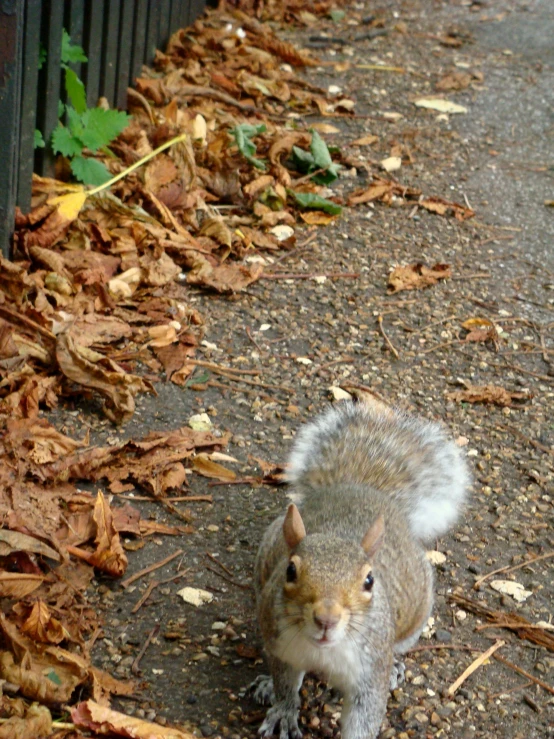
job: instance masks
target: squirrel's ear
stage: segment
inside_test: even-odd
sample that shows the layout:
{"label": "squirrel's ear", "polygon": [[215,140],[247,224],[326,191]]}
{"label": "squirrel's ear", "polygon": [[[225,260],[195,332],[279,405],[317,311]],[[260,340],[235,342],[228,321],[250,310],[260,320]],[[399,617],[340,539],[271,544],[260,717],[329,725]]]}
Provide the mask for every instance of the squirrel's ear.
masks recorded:
{"label": "squirrel's ear", "polygon": [[306,530],[299,511],[295,504],[291,503],[288,508],[283,524],[283,532],[286,543],[290,549],[294,549],[306,536]]}
{"label": "squirrel's ear", "polygon": [[369,557],[373,556],[381,546],[385,532],[384,519],[383,515],[380,515],[369,528],[363,538],[361,545],[364,550]]}

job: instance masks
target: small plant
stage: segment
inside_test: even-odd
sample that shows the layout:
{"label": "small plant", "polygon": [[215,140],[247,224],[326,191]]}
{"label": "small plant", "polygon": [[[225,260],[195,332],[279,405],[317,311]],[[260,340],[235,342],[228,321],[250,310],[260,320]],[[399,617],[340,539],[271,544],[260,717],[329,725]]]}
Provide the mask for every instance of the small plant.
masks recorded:
{"label": "small plant", "polygon": [[330,153],[326,143],[316,131],[312,130],[312,137],[310,145],[310,151],[303,150],[295,145],[292,150],[294,164],[298,170],[305,174],[309,174],[318,171],[311,179],[318,184],[328,185],[337,179],[340,165],[332,161]]}
{"label": "small plant", "polygon": [[[72,44],[69,34],[64,30],[62,40],[61,66],[65,71],[64,80],[68,103],[59,102],[58,113],[60,119],[66,116],[66,126],[60,120],[52,135],[51,142],[53,151],[67,157],[70,161],[70,166],[75,178],[88,185],[100,185],[107,181],[111,176],[105,165],[96,159],[83,156],[84,148],[94,153],[100,150],[113,157],[108,146],[128,125],[130,118],[126,113],[114,110],[107,110],[97,107],[87,108],[85,87],[78,75],[69,67],[69,63],[88,62],[87,58],[80,46]],[[35,146],[45,145],[41,133],[35,130]],[[37,144],[37,133],[40,137]]]}
{"label": "small plant", "polygon": [[265,123],[256,126],[249,124],[240,124],[229,131],[230,135],[234,138],[238,148],[241,153],[253,166],[265,172],[266,168],[265,162],[255,157],[256,151],[256,146],[251,139],[256,136],[266,131]]}

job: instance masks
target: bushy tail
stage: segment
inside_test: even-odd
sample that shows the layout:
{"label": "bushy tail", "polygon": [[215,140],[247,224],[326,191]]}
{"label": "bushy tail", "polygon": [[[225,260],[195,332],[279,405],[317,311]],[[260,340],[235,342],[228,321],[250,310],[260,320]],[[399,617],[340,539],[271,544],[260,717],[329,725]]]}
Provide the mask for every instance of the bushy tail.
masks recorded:
{"label": "bushy tail", "polygon": [[439,536],[446,532],[457,519],[466,497],[469,480],[466,464],[459,449],[445,434],[440,426],[407,415],[379,403],[369,405],[347,401],[329,409],[298,432],[289,461],[287,478],[296,485],[290,496],[298,502],[311,493],[317,494],[318,488],[352,484],[367,485],[369,491],[378,491],[388,496],[404,511],[413,534],[419,539],[424,540]]}

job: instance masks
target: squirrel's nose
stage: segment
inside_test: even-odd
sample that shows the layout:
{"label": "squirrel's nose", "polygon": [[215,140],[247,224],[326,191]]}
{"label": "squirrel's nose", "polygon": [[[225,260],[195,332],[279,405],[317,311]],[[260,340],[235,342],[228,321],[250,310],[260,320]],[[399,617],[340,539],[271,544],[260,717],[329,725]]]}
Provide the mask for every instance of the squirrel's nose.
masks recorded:
{"label": "squirrel's nose", "polygon": [[337,626],[340,620],[339,616],[331,613],[321,614],[313,613],[313,620],[317,627],[323,630],[330,630]]}

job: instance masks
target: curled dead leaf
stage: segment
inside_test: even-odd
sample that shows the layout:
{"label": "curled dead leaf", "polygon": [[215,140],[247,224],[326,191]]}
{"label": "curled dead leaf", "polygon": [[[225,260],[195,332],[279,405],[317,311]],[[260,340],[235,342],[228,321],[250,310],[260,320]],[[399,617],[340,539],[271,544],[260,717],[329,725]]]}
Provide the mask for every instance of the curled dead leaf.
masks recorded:
{"label": "curled dead leaf", "polygon": [[95,390],[105,397],[104,413],[116,424],[126,423],[133,416],[135,408],[134,396],[139,392],[153,391],[152,385],[138,376],[127,373],[115,363],[111,363],[111,367],[108,371],[102,367],[99,362],[90,361],[90,352],[76,341],[70,328],[57,336],[56,355],[59,366],[64,375],[73,382]]}
{"label": "curled dead leaf", "polygon": [[98,548],[89,559],[89,563],[112,577],[121,577],[126,570],[128,561],[125,553],[122,547],[119,534],[113,525],[113,516],[110,506],[103,494],[100,490],[97,495],[93,516],[97,527],[96,543]]}
{"label": "curled dead leaf", "polygon": [[0,572],[0,597],[11,598],[19,600],[26,597],[42,585],[45,579],[42,575],[6,572]]}
{"label": "curled dead leaf", "polygon": [[138,718],[129,716],[101,705],[92,700],[86,700],[71,709],[71,719],[78,728],[92,730],[97,732],[114,734],[132,739],[196,739],[194,735],[168,726],[163,726]]}
{"label": "curled dead leaf", "polygon": [[388,283],[388,291],[392,294],[403,290],[422,289],[434,285],[439,281],[452,277],[450,265],[438,263],[432,267],[428,267],[422,263],[412,264],[412,265],[395,267],[389,276]]}
{"label": "curled dead leaf", "polygon": [[447,394],[449,398],[457,402],[492,404],[502,407],[507,407],[511,406],[514,400],[525,401],[532,399],[533,394],[527,391],[519,392],[512,392],[507,390],[502,387],[493,385],[469,385],[464,389]]}
{"label": "curled dead leaf", "polygon": [[203,476],[216,479],[222,481],[231,481],[236,479],[236,473],[233,471],[214,461],[204,454],[197,454],[192,460],[192,467],[194,471]]}
{"label": "curled dead leaf", "polygon": [[0,727],[0,739],[33,739],[50,736],[52,732],[52,717],[50,711],[47,707],[42,705],[33,704],[26,709],[23,717],[13,716],[7,719]]}
{"label": "curled dead leaf", "polygon": [[59,620],[54,617],[48,607],[42,600],[38,600],[33,606],[27,618],[21,627],[21,631],[34,641],[49,644],[58,644],[68,637],[68,634]]}

